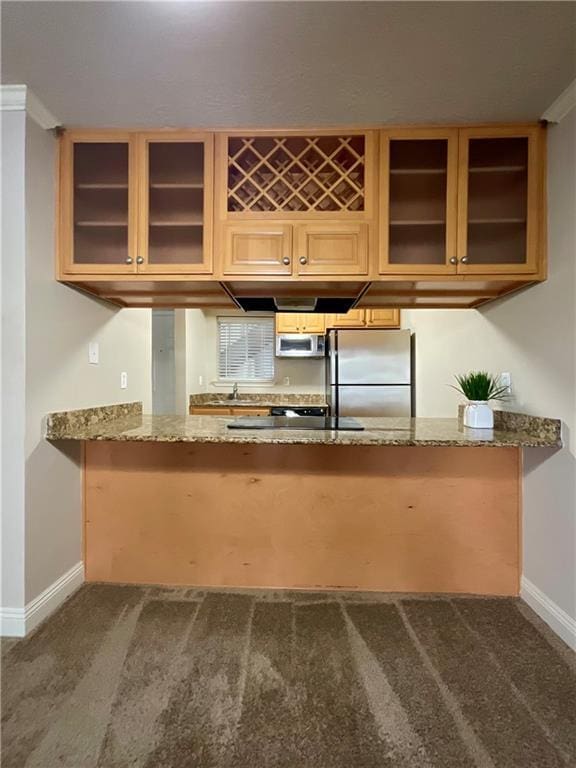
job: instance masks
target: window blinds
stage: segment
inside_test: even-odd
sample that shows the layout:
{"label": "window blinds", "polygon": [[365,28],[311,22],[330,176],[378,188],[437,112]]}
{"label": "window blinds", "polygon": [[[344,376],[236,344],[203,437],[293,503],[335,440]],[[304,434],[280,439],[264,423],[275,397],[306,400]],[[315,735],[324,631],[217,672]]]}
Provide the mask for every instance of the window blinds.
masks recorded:
{"label": "window blinds", "polygon": [[219,360],[219,380],[248,381],[269,381],[274,379],[274,362],[275,328],[274,318],[218,318]]}

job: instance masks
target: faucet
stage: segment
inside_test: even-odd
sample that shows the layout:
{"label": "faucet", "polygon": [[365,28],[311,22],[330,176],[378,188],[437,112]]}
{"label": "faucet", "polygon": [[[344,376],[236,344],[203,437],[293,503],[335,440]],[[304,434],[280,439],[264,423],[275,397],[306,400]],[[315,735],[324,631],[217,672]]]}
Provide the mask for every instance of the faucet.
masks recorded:
{"label": "faucet", "polygon": [[238,394],[239,396],[238,388],[238,384],[236,381],[233,386],[232,392],[228,397],[228,399],[233,400],[238,400]]}

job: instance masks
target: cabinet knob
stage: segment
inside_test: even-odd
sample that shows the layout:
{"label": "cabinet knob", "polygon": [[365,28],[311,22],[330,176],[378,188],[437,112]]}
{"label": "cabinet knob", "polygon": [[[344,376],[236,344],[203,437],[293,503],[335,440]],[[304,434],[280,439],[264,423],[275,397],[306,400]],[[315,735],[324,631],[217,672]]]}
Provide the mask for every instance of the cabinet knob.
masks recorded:
{"label": "cabinet knob", "polygon": [[282,261],[284,265],[289,265],[290,263],[290,258],[286,256],[287,257],[283,257]]}
{"label": "cabinet knob", "polygon": [[142,257],[137,257],[136,262],[138,264],[143,264],[144,262],[144,258]]}
{"label": "cabinet knob", "polygon": [[307,264],[308,263],[308,259],[304,256],[301,256],[299,259],[300,264],[303,265]]}
{"label": "cabinet knob", "polygon": [[465,256],[461,258],[460,261],[462,264],[466,264],[469,263],[469,260],[467,256]]}
{"label": "cabinet knob", "polygon": [[131,257],[127,257],[125,260],[126,265],[127,264],[131,264],[133,263],[133,259]]}
{"label": "cabinet knob", "polygon": [[456,265],[458,262],[458,258],[456,257],[452,257],[449,259],[449,263],[453,265]]}

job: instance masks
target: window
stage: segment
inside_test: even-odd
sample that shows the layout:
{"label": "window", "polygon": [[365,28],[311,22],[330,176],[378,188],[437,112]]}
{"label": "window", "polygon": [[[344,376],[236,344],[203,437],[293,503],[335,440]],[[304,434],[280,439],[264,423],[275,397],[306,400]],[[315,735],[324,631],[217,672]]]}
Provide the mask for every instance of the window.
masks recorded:
{"label": "window", "polygon": [[242,381],[271,381],[274,377],[274,363],[275,323],[274,318],[268,317],[249,318],[218,317],[219,375],[219,380]]}

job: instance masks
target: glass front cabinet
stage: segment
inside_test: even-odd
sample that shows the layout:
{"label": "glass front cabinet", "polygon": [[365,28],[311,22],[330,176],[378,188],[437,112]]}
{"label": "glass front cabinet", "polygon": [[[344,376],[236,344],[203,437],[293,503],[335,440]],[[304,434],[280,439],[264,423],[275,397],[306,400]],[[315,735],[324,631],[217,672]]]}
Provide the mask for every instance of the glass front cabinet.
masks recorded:
{"label": "glass front cabinet", "polygon": [[540,131],[539,127],[517,128],[433,129],[388,130],[381,133],[380,200],[380,272],[404,274],[466,274],[528,273],[537,271],[540,229],[539,219],[542,206],[539,196],[539,173],[542,167]]}
{"label": "glass front cabinet", "polygon": [[208,273],[212,271],[213,139],[210,135],[194,133],[129,134],[111,132],[90,134],[64,134],[61,147],[61,166],[60,235],[63,272],[73,274],[148,273]]}

